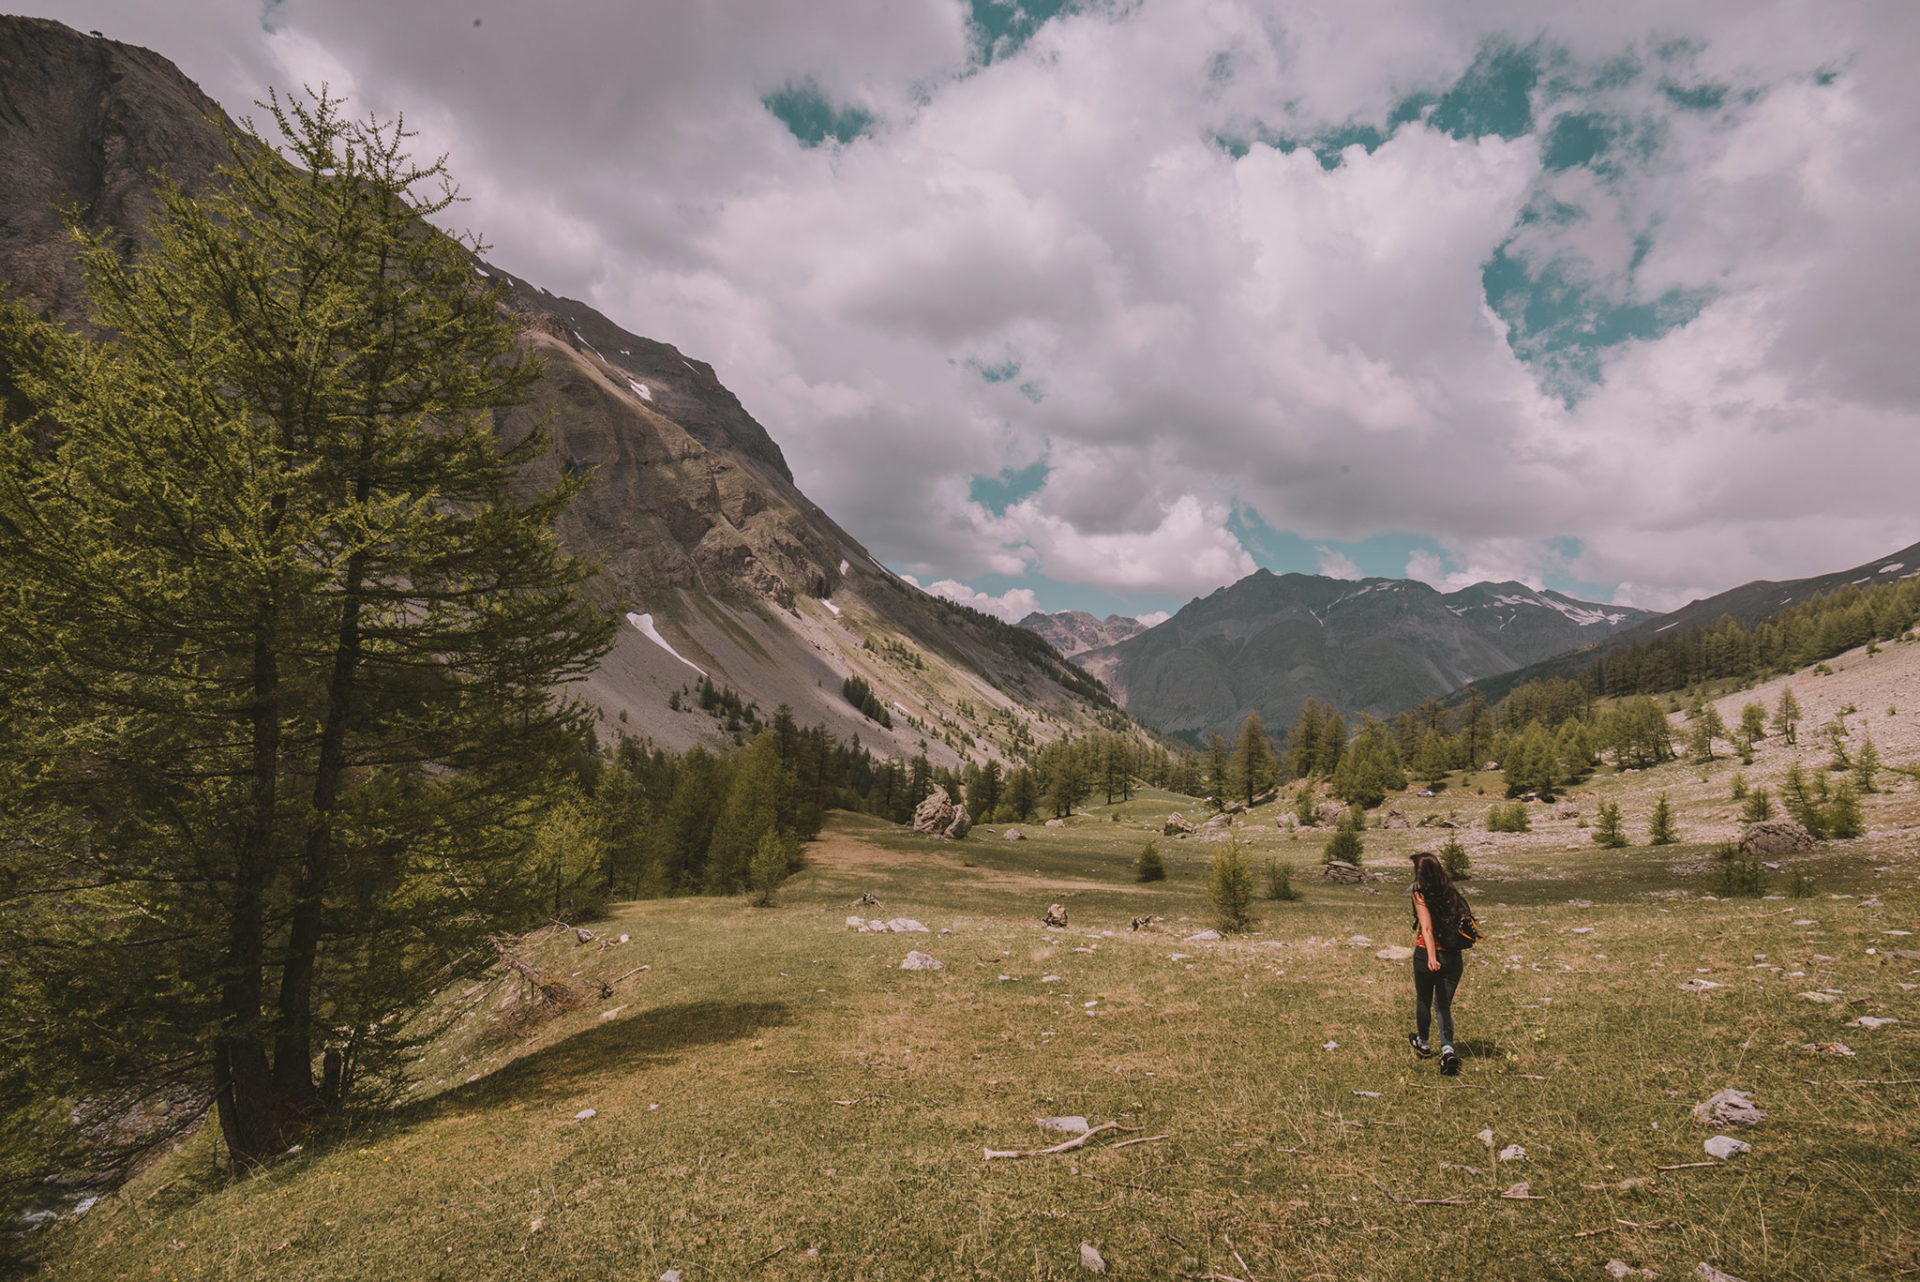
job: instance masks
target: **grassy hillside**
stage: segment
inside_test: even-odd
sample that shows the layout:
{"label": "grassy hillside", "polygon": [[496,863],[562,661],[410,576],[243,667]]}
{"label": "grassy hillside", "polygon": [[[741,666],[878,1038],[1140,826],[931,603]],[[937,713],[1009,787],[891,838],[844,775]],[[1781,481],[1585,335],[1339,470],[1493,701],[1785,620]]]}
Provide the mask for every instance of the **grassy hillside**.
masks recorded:
{"label": "grassy hillside", "polygon": [[[1516,835],[1457,830],[1474,855],[1473,901],[1487,928],[1456,1005],[1466,1072],[1451,1080],[1411,1057],[1409,964],[1375,955],[1408,939],[1405,855],[1442,839],[1434,827],[1366,831],[1366,886],[1305,885],[1304,901],[1260,904],[1262,923],[1245,939],[1185,941],[1209,922],[1202,886],[1212,842],[1158,837],[1165,814],[1192,801],[1154,793],[1009,842],[997,829],[941,844],[865,818],[840,815],[771,910],[716,899],[631,903],[593,927],[610,948],[557,931],[540,946],[543,969],[580,983],[651,967],[522,1036],[525,988],[515,979],[447,995],[460,1022],[423,1065],[419,1099],[334,1143],[287,1156],[257,1178],[219,1185],[205,1137],[48,1238],[50,1278],[651,1278],[722,1279],[1077,1278],[1085,1241],[1122,1277],[1335,1278],[1598,1278],[1609,1259],[1683,1278],[1704,1260],[1745,1279],[1895,1278],[1920,1268],[1920,934],[1920,830],[1920,787],[1897,775],[1866,801],[1867,837],[1780,861],[1761,898],[1719,899],[1710,844],[1732,826],[1728,762],[1598,776]],[[1751,1091],[1768,1118],[1744,1138],[1754,1151],[1710,1166],[1691,1107],[1726,1086]],[[1875,714],[1896,728],[1920,712],[1906,647],[1794,682],[1803,704],[1852,680],[1857,692],[1905,689],[1916,707]],[[1636,844],[1660,791],[1678,804],[1682,845],[1602,851],[1580,825],[1602,799],[1621,803]],[[1075,1114],[1128,1126],[1061,1155],[986,1162],[982,1151],[1055,1144],[1034,1118]],[[1408,817],[1475,820],[1501,791],[1494,777],[1388,803]],[[1240,827],[1253,852],[1312,870],[1325,833],[1286,834],[1269,805]],[[844,923],[851,912],[923,921],[930,934],[861,934]],[[1129,864],[1150,836],[1166,856],[1167,882],[1136,886]],[[1747,779],[1770,782],[1796,751],[1767,740]],[[937,973],[897,969],[916,946],[945,963]],[[1072,926],[1050,931],[1037,918],[1052,901],[1068,906]],[[1813,877],[1811,898],[1782,898],[1794,870]],[[1802,1047],[1839,1042],[1851,1057]]]}

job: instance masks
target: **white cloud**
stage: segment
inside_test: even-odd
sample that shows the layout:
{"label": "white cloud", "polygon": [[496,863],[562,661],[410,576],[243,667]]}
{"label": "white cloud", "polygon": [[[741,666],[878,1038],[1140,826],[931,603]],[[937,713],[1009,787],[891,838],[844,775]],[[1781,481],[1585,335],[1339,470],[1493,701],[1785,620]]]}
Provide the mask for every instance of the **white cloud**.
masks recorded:
{"label": "white cloud", "polygon": [[1038,599],[1032,590],[1024,588],[1011,589],[997,597],[976,590],[961,582],[949,579],[932,582],[924,589],[930,593],[982,611],[1010,623],[1014,623],[1039,609]]}
{"label": "white cloud", "polygon": [[1149,629],[1167,621],[1172,615],[1166,611],[1152,611],[1138,616],[1137,621],[1144,627]]}
{"label": "white cloud", "polygon": [[[1027,50],[966,74],[965,6],[946,0],[821,0],[807,7],[586,0],[561,12],[488,0],[450,11],[356,0],[276,3],[269,37],[252,0],[29,0],[26,8],[155,46],[236,109],[274,82],[321,76],[354,90],[359,109],[405,113],[473,197],[456,213],[490,237],[500,264],[707,360],[780,443],[806,492],[883,559],[944,582],[1029,571],[1110,591],[1186,597],[1244,575],[1255,563],[1226,527],[1236,500],[1312,545],[1395,529],[1430,535],[1447,551],[1408,570],[1435,583],[1573,573],[1644,603],[1854,563],[1916,538],[1910,479],[1920,473],[1920,221],[1920,82],[1907,65],[1920,40],[1920,6],[1896,2],[1531,5],[1512,0],[1151,0],[1072,12],[1045,24]],[[1416,121],[1329,171],[1305,148],[1226,154],[1213,140],[1374,123],[1409,92],[1442,90],[1498,37],[1565,52],[1556,75],[1628,59],[1643,73],[1563,100],[1537,90],[1535,133],[1465,142]],[[1606,352],[1603,383],[1569,409],[1518,356],[1484,295],[1483,264],[1519,228],[1509,253],[1613,302],[1651,303],[1672,288],[1711,299],[1689,324]],[[1645,122],[1655,144],[1607,173],[1543,168],[1541,131],[1568,109]],[[764,94],[806,80],[874,117],[867,136],[805,150],[761,104]],[[968,481],[1046,456],[1048,482],[997,517],[970,501]],[[1725,111],[1687,114],[1669,102],[1661,81],[1728,86]],[[1518,221],[1545,195],[1578,214]],[[990,384],[978,368],[1012,360],[1019,374]],[[1672,40],[1692,51],[1663,64],[1654,49]]]}
{"label": "white cloud", "polygon": [[1316,550],[1318,574],[1337,579],[1356,580],[1363,576],[1359,566],[1351,557],[1334,549],[1324,546],[1317,546]]}

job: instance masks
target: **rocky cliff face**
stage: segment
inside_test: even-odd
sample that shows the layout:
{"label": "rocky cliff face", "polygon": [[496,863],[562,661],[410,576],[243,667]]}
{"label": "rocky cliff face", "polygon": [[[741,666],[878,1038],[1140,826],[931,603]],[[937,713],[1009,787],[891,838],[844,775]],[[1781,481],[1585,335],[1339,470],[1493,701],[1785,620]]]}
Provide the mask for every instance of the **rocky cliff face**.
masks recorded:
{"label": "rocky cliff face", "polygon": [[1512,583],[1478,584],[1449,595],[1416,581],[1373,578],[1356,581],[1262,571],[1187,605],[1169,620],[1131,639],[1078,656],[1075,661],[1104,680],[1131,713],[1169,733],[1200,739],[1215,732],[1230,737],[1249,712],[1258,712],[1271,733],[1283,733],[1309,698],[1331,704],[1348,714],[1390,715],[1473,680],[1587,644],[1646,617],[1646,611],[1598,605]]}
{"label": "rocky cliff face", "polygon": [[[1018,744],[1086,730],[1118,716],[1092,683],[1022,631],[903,584],[796,488],[780,448],[706,365],[667,344],[629,333],[594,309],[479,261],[476,268],[507,285],[527,342],[546,359],[546,371],[527,405],[500,416],[502,438],[516,439],[543,416],[553,446],[527,473],[531,485],[590,469],[593,480],[561,522],[568,545],[601,561],[594,598],[633,622],[585,691],[609,725],[673,748],[726,740],[718,723],[702,712],[669,708],[672,694],[706,675],[771,711],[786,702],[798,717],[892,754],[926,749],[937,760],[1012,756]],[[69,324],[84,325],[87,308],[60,211],[76,205],[81,224],[135,246],[157,205],[153,174],[163,172],[191,191],[226,157],[221,110],[158,53],[80,34],[49,20],[0,17],[0,289]],[[893,711],[891,732],[865,719],[839,695],[849,674],[863,675]]]}
{"label": "rocky cliff face", "polygon": [[1112,645],[1140,634],[1146,628],[1135,618],[1109,614],[1103,621],[1084,611],[1064,611],[1052,613],[1034,612],[1019,620],[1018,626],[1038,634],[1064,656],[1073,657],[1090,650]]}

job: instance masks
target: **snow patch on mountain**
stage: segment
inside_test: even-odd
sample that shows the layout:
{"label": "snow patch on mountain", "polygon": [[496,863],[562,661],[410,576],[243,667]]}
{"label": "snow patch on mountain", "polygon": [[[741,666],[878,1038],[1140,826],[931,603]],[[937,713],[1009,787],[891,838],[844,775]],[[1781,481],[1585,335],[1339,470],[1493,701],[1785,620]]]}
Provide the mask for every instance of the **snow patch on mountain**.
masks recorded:
{"label": "snow patch on mountain", "polygon": [[650,613],[629,612],[626,616],[628,622],[649,639],[678,661],[692,668],[704,677],[708,675],[704,670],[681,655],[658,632]]}
{"label": "snow patch on mountain", "polygon": [[629,378],[628,382],[630,387],[637,396],[644,400],[651,402],[653,398],[652,394],[648,386]]}

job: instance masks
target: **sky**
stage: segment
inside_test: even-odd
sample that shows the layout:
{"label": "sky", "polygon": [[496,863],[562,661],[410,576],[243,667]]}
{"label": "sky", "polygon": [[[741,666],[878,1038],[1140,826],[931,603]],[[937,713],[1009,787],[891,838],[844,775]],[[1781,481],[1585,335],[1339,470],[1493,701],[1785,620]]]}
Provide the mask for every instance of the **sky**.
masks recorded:
{"label": "sky", "polygon": [[887,565],[931,589],[1014,619],[1035,607],[1156,616],[1258,569],[1418,578],[1444,588],[1504,578],[1659,610],[1747,581],[1841,570],[1920,538],[1920,76],[1920,7],[1909,0],[1611,0],[808,0],[515,0],[12,0],[17,8],[161,51],[236,115],[273,87],[328,84],[364,113],[405,116],[421,153],[443,153],[466,198],[451,220],[484,236],[498,265],[708,362],[780,444],[802,489]]}

